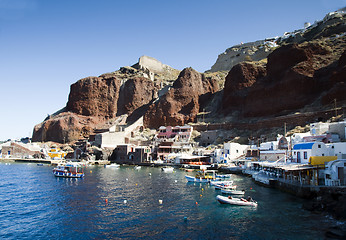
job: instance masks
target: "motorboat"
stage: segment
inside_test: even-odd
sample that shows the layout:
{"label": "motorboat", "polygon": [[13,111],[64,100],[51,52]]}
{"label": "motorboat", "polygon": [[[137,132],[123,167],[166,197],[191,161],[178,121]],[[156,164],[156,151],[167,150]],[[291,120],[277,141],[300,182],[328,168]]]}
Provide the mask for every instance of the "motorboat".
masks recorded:
{"label": "motorboat", "polygon": [[235,195],[244,195],[245,193],[245,191],[243,190],[230,189],[222,188],[221,191],[221,193]]}
{"label": "motorboat", "polygon": [[121,166],[119,164],[113,163],[111,164],[107,165],[109,164],[103,166],[106,168],[118,168]]}
{"label": "motorboat", "polygon": [[257,207],[257,202],[251,199],[237,198],[230,196],[226,197],[228,196],[217,195],[216,199],[222,204],[238,205],[241,206],[250,206]]}
{"label": "motorboat", "polygon": [[216,179],[215,176],[215,171],[213,170],[208,170],[204,171],[198,171],[196,175],[194,177],[192,176],[185,175],[185,179],[186,178],[188,182],[195,182],[204,183],[208,183]]}
{"label": "motorboat", "polygon": [[79,164],[73,163],[69,163],[65,165],[59,165],[55,168],[53,169],[53,173],[56,177],[75,178],[80,178],[84,177],[84,175],[83,168],[78,165]]}
{"label": "motorboat", "polygon": [[219,185],[232,185],[233,183],[233,181],[232,180],[222,181],[220,179],[216,179],[214,180],[213,180],[210,182],[212,186]]}
{"label": "motorboat", "polygon": [[237,187],[235,186],[233,186],[233,181],[213,181],[212,180],[211,185],[215,187],[215,189],[219,190],[223,188],[227,188],[234,189]]}
{"label": "motorboat", "polygon": [[167,167],[163,167],[160,169],[164,172],[173,172],[174,168],[169,166],[165,166]]}
{"label": "motorboat", "polygon": [[221,189],[228,190],[236,190],[236,187],[238,186],[234,185],[214,185],[214,188],[217,190],[223,190]]}
{"label": "motorboat", "polygon": [[219,178],[224,178],[222,179],[226,178],[230,178],[231,176],[231,174],[216,174],[216,177]]}

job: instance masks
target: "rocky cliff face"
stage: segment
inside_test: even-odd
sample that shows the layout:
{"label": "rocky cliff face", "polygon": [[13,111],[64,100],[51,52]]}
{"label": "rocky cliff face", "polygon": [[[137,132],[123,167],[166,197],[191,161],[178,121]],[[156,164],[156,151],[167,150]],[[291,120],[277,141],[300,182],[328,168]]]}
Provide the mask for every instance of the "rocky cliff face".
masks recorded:
{"label": "rocky cliff face", "polygon": [[73,141],[85,137],[89,136],[92,132],[93,128],[99,123],[95,117],[90,117],[84,116],[69,112],[61,113],[53,118],[48,119],[41,123],[35,126],[33,132],[32,141],[37,142],[45,142],[50,141],[62,143]]}
{"label": "rocky cliff face", "polygon": [[335,35],[344,35],[346,31],[346,19],[345,10],[329,13],[321,21],[317,21],[313,24],[306,23],[306,27],[290,32],[285,32],[283,36],[265,39],[233,46],[229,48],[223,53],[219,54],[215,63],[209,71],[213,72],[222,71],[230,71],[232,67],[244,61],[259,61],[267,58],[269,54],[273,52],[278,47],[294,43],[299,44],[301,43]]}
{"label": "rocky cliff face", "polygon": [[[342,77],[344,69],[342,52],[346,47],[345,42],[345,36],[340,36],[336,38],[312,41],[301,44],[292,44],[286,45],[277,49],[268,56],[268,61],[265,67],[258,64],[242,63],[236,66],[231,70],[226,78],[223,100],[223,113],[228,114],[235,110],[240,111],[243,117],[261,117],[282,114],[289,111],[294,111],[300,109],[313,103],[323,104],[327,104],[331,98],[337,98],[337,102],[345,100],[344,96],[335,92],[342,88],[344,81]],[[335,82],[338,82],[339,86],[335,90]]]}
{"label": "rocky cliff face", "polygon": [[149,104],[158,97],[160,89],[171,84],[178,75],[178,71],[163,64],[152,58],[146,57],[141,57],[140,62],[132,67],[124,67],[117,71],[104,74],[98,77],[89,77],[82,79],[71,85],[69,97],[67,104],[63,111],[56,114],[47,119],[42,123],[35,126],[33,134],[33,141],[44,141],[67,142],[75,141],[92,133],[95,128],[100,127],[110,121],[114,120],[119,116],[125,114],[130,115],[136,110]]}
{"label": "rocky cliff face", "polygon": [[66,109],[71,112],[81,115],[88,116],[93,116],[102,117],[108,119],[115,117],[117,112],[117,103],[119,95],[121,83],[116,77],[111,76],[109,77],[90,77],[82,79],[71,85],[69,97]]}
{"label": "rocky cliff face", "polygon": [[199,100],[202,95],[215,93],[218,89],[218,85],[216,80],[211,78],[206,78],[204,74],[199,73],[191,68],[185,68],[180,74],[178,78],[174,83],[172,88],[168,90],[168,92],[155,103],[150,106],[144,117],[144,125],[151,128],[157,128],[164,125],[170,125],[174,126],[179,125],[183,125],[186,123],[194,121],[199,111]]}

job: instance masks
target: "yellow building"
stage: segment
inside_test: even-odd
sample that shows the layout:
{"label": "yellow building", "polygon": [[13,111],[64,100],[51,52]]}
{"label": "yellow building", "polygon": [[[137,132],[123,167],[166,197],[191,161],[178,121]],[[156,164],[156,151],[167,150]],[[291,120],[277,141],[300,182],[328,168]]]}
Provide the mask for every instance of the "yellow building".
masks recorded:
{"label": "yellow building", "polygon": [[67,154],[67,153],[54,146],[52,146],[50,150],[48,152],[49,157],[52,159],[56,158],[61,159],[63,159]]}

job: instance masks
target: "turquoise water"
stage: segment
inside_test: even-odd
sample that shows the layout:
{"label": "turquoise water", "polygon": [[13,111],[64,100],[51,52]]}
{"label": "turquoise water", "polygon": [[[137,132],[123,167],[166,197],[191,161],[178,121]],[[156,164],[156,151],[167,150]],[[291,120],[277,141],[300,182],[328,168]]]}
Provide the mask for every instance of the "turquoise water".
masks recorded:
{"label": "turquoise water", "polygon": [[[335,224],[334,220],[302,210],[302,200],[293,196],[276,190],[258,186],[248,178],[241,176],[231,175],[238,189],[246,189],[246,196],[250,195],[259,203],[258,208],[223,205],[217,202],[215,198],[220,192],[206,184],[187,183],[184,171],[178,170],[172,173],[164,173],[159,168],[143,167],[139,170],[135,170],[131,167],[121,167],[117,169],[98,167],[89,167],[85,169],[85,179],[68,179],[54,177],[51,166],[38,166],[34,164],[15,164],[7,165],[1,163],[0,171],[0,239],[323,239],[326,229],[330,226]],[[158,200],[163,200],[161,205]]]}

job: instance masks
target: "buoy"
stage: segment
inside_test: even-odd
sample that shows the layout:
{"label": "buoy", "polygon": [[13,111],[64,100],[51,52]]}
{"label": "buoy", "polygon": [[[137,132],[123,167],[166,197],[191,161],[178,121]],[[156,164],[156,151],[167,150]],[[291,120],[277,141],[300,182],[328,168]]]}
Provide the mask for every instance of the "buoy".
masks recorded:
{"label": "buoy", "polygon": [[160,199],[159,202],[159,204],[162,204],[163,202],[164,201]]}
{"label": "buoy", "polygon": [[127,200],[124,200],[124,204],[128,203],[127,202]]}
{"label": "buoy", "polygon": [[138,185],[136,182],[136,187]]}
{"label": "buoy", "polygon": [[108,199],[105,199],[105,202],[108,203]]}
{"label": "buoy", "polygon": [[90,173],[92,173],[92,170],[90,170]]}
{"label": "buoy", "polygon": [[198,205],[198,202],[194,203],[197,205]]}
{"label": "buoy", "polygon": [[252,186],[250,189],[252,190]]}
{"label": "buoy", "polygon": [[148,174],[151,176],[151,173]]}
{"label": "buoy", "polygon": [[177,180],[174,181],[177,182]]}
{"label": "buoy", "polygon": [[202,194],[200,194],[200,197],[202,197]]}
{"label": "buoy", "polygon": [[204,191],[204,188],[200,189],[203,191]]}

